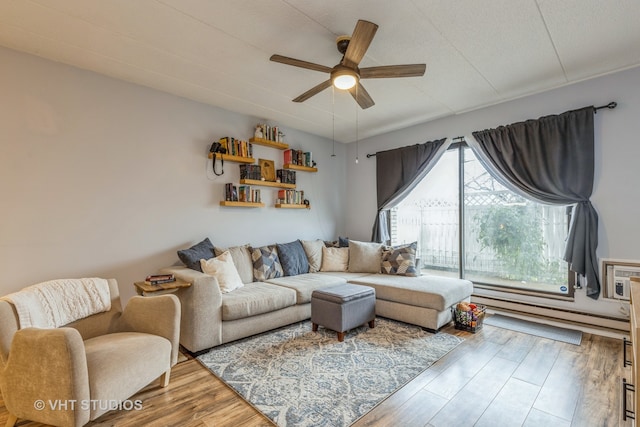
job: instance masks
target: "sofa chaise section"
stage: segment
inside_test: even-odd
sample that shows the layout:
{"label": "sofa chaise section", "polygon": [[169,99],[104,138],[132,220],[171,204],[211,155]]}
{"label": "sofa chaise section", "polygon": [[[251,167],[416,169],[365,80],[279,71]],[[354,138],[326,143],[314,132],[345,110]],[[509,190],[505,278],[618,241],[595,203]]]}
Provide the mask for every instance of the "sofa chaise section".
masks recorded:
{"label": "sofa chaise section", "polygon": [[372,287],[376,290],[376,314],[385,317],[421,326],[433,331],[437,330],[451,321],[450,307],[461,301],[469,301],[473,290],[473,283],[467,280],[427,275],[413,277],[379,274],[374,274],[352,279],[348,282]]}

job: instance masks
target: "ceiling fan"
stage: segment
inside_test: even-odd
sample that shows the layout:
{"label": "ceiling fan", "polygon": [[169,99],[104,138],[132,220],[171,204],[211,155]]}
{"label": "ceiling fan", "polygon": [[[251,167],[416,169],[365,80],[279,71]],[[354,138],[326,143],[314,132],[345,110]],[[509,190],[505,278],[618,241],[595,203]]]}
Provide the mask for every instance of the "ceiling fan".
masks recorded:
{"label": "ceiling fan", "polygon": [[275,54],[270,57],[271,61],[322,72],[329,73],[331,77],[292,100],[296,102],[302,102],[317,94],[332,85],[340,89],[348,90],[362,109],[367,109],[375,104],[372,98],[360,83],[360,79],[409,77],[424,76],[426,64],[391,65],[362,68],[358,67],[377,31],[379,25],[359,19],[351,36],[339,36],[336,41],[338,50],[343,56],[342,60],[332,68],[326,66]]}

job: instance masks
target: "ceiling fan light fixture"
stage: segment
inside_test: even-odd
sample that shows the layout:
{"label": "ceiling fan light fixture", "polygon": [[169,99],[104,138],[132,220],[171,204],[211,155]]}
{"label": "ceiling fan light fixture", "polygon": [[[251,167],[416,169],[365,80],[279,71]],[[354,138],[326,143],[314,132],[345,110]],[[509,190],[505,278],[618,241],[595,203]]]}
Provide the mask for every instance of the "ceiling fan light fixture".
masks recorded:
{"label": "ceiling fan light fixture", "polygon": [[332,74],[332,81],[334,86],[339,89],[343,90],[347,90],[353,88],[357,83],[359,77],[356,72],[348,68],[345,67],[336,69]]}

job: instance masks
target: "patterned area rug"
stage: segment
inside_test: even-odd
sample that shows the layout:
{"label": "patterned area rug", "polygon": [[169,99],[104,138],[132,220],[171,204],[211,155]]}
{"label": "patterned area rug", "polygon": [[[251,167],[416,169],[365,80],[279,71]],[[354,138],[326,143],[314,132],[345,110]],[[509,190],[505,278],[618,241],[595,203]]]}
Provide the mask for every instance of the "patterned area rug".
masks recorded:
{"label": "patterned area rug", "polygon": [[246,400],[281,427],[323,426],[342,427],[350,425],[399,388],[414,378],[462,342],[461,338],[445,333],[431,334],[418,327],[386,319],[378,318],[374,329],[364,326],[348,332],[343,343],[338,341],[335,332],[319,328],[318,332],[311,332],[311,323],[307,321],[217,347],[197,358],[203,365],[233,388]]}

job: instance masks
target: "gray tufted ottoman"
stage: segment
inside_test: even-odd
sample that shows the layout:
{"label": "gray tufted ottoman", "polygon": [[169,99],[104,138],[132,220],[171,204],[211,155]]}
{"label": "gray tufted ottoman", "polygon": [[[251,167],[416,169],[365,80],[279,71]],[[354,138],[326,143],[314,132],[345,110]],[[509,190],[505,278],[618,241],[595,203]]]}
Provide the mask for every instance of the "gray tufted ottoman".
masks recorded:
{"label": "gray tufted ottoman", "polygon": [[346,331],[366,323],[372,328],[375,326],[375,290],[368,286],[349,284],[340,285],[313,291],[311,299],[311,314],[312,330],[317,331],[319,325],[338,332],[338,341],[342,342]]}

